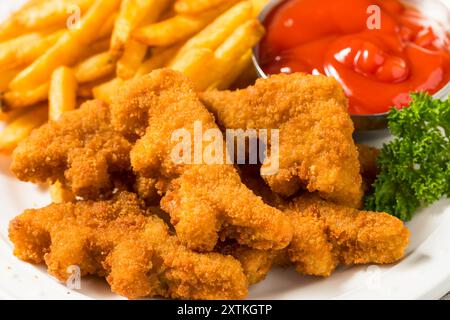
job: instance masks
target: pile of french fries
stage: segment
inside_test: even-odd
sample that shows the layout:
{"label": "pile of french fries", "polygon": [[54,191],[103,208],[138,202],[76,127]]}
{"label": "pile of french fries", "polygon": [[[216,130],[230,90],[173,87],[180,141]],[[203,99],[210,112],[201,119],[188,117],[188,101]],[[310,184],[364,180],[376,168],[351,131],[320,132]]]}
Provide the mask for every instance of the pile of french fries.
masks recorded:
{"label": "pile of french fries", "polygon": [[[199,91],[228,88],[251,67],[251,48],[263,37],[264,29],[256,17],[269,0],[60,0],[31,0],[0,25],[0,118],[5,124],[0,136],[0,152],[9,153],[36,128],[50,119],[55,120],[66,111],[74,109],[86,100],[96,98],[109,103],[123,82],[146,74],[158,68],[169,67],[182,72],[192,79]],[[57,186],[52,191],[55,202],[62,201],[71,197]]]}

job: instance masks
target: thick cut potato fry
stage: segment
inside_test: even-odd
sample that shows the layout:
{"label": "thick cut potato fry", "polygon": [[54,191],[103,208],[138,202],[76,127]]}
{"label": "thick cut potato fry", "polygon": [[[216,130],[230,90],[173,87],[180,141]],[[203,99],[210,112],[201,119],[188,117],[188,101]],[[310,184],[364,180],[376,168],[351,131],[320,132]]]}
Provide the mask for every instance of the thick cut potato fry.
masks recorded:
{"label": "thick cut potato fry", "polygon": [[21,70],[22,69],[13,69],[11,70],[5,70],[1,72],[0,73],[0,92],[3,92],[7,90],[10,83],[17,75]]}
{"label": "thick cut potato fry", "polygon": [[15,109],[11,111],[7,112],[0,111],[0,121],[7,122],[11,122],[29,110],[29,108],[23,108],[19,109]]}
{"label": "thick cut potato fry", "polygon": [[199,31],[213,19],[213,17],[206,15],[199,17],[187,17],[178,15],[158,23],[153,24],[137,29],[132,36],[139,41],[149,46],[170,46],[189,37]]}
{"label": "thick cut potato fry", "polygon": [[23,140],[28,137],[32,130],[40,126],[46,122],[48,114],[48,106],[45,104],[43,104],[38,106],[31,108],[23,114],[18,117],[8,124],[4,130],[0,134],[0,152],[7,153],[12,152],[19,142]]}
{"label": "thick cut potato fry", "polygon": [[34,4],[26,6],[12,15],[12,16],[0,25],[0,41],[4,41],[22,34],[44,30],[52,27],[65,28],[69,17],[70,8],[71,9],[75,6],[77,6],[83,14],[92,4],[93,0],[50,0],[48,1],[40,1]]}
{"label": "thick cut potato fry", "polygon": [[93,88],[93,94],[95,99],[101,100],[109,104],[111,104],[112,101],[121,85],[125,82],[121,79],[119,78],[115,78],[110,81]]}
{"label": "thick cut potato fry", "polygon": [[88,59],[94,56],[95,55],[102,53],[109,50],[109,45],[110,41],[109,38],[103,38],[95,41],[84,50],[79,57],[80,58],[76,61],[79,63]]}
{"label": "thick cut potato fry", "polygon": [[111,40],[111,54],[117,57],[121,56],[125,48],[127,42],[129,41],[131,34],[144,20],[148,23],[152,23],[156,21],[171,2],[171,0],[149,0],[145,1],[139,0],[123,0],[120,7],[119,14],[116,20]]}
{"label": "thick cut potato fry", "polygon": [[209,25],[189,40],[186,43],[181,49],[177,57],[179,57],[192,48],[207,48],[212,50],[216,50],[239,26],[252,18],[252,4],[248,1],[242,1],[231,8],[217,18]]}
{"label": "thick cut potato fry", "polygon": [[167,65],[175,56],[180,48],[179,44],[174,46],[161,48],[153,48],[150,58],[143,62],[139,68],[135,76],[138,77],[149,73],[155,70],[163,67]]}
{"label": "thick cut potato fry", "polygon": [[156,22],[171,3],[173,0],[150,0],[146,1],[138,0],[123,0],[119,16],[116,22],[111,42],[111,53],[115,56],[121,56],[117,64],[117,76],[125,80],[131,78],[135,75],[141,64],[145,58],[148,49],[147,45],[131,38],[131,32],[143,23],[152,23]]}
{"label": "thick cut potato fry", "polygon": [[212,83],[211,79],[209,75],[211,71],[216,69],[216,60],[213,51],[209,49],[203,48],[195,48],[188,51],[179,59],[173,62],[170,67],[175,70],[183,73],[193,81],[195,88],[199,91],[203,91],[209,87]]}
{"label": "thick cut potato fry", "polygon": [[8,91],[4,93],[1,98],[1,104],[0,106],[3,111],[8,111],[14,109],[25,108],[44,101],[48,99],[49,88],[50,86],[49,82],[48,82],[33,89],[25,91]]}
{"label": "thick cut potato fry", "polygon": [[184,14],[197,14],[204,11],[212,9],[219,6],[230,0],[176,0],[174,7],[176,12]]}
{"label": "thick cut potato fry", "polygon": [[271,1],[269,0],[251,0],[251,1],[253,5],[253,11],[254,17],[258,17],[264,9],[268,4]]}
{"label": "thick cut potato fry", "polygon": [[93,90],[94,88],[99,86],[110,81],[115,78],[114,74],[111,75],[94,81],[86,83],[80,83],[78,88],[77,95],[81,100],[89,100],[94,98]]}
{"label": "thick cut potato fry", "polygon": [[126,48],[123,55],[120,59],[117,64],[117,76],[122,79],[125,80],[132,78],[136,73],[145,57],[148,49],[147,45],[141,43],[131,38],[126,44]]}
{"label": "thick cut potato fry", "polygon": [[233,69],[239,66],[239,62],[257,42],[258,43],[263,36],[265,31],[259,20],[254,19],[247,22],[235,30],[231,36],[215,51],[215,62],[214,66],[208,74],[208,79],[203,82],[209,86],[202,88],[205,90],[224,79],[229,75],[233,73]]}
{"label": "thick cut potato fry", "polygon": [[94,30],[100,30],[103,24],[108,18],[119,6],[120,0],[96,0],[85,15],[80,22],[79,27],[66,31],[57,43],[31,65],[22,72],[11,82],[10,86],[11,90],[20,91],[30,90],[42,83],[49,81],[51,73],[58,67],[64,65],[73,65],[82,52],[91,42],[95,40],[97,36]]}
{"label": "thick cut potato fry", "polygon": [[139,28],[133,33],[133,37],[139,41],[149,46],[169,46],[187,39],[191,36],[199,31],[211,22],[219,15],[230,7],[234,1],[229,1],[224,5],[212,10],[207,11],[200,14],[191,16],[185,15],[176,15],[173,17],[157,23],[152,24]]}
{"label": "thick cut potato fry", "polygon": [[77,97],[77,91],[78,85],[76,77],[74,72],[72,69],[65,67],[60,67],[53,72],[50,85],[49,100],[49,119],[56,120],[65,112],[76,109]]}
{"label": "thick cut potato fry", "polygon": [[104,52],[95,55],[81,62],[74,67],[76,78],[79,83],[86,83],[94,81],[105,77],[113,74],[116,66],[116,62],[112,55],[108,52]]}
{"label": "thick cut potato fry", "polygon": [[[49,119],[57,121],[63,113],[75,109],[77,104],[77,88],[78,86],[75,74],[70,68],[64,67],[60,67],[53,72],[51,80],[49,98]],[[67,202],[75,200],[74,196],[70,191],[65,189],[59,181],[50,187],[50,191],[52,200],[55,203]]]}
{"label": "thick cut potato fry", "polygon": [[108,37],[109,44],[108,42],[108,49],[110,45],[110,38],[112,34],[114,28],[115,22],[117,18],[117,13],[114,13],[107,19],[105,24],[103,24],[97,35],[96,39],[101,39],[107,37]]}
{"label": "thick cut potato fry", "polygon": [[248,50],[246,54],[240,58],[230,71],[229,73],[224,75],[220,80],[216,82],[207,89],[211,90],[225,90],[229,88],[240,76],[249,66],[252,66],[252,51]]}
{"label": "thick cut potato fry", "polygon": [[254,19],[247,22],[235,30],[231,36],[215,51],[216,58],[225,62],[233,61],[237,61],[241,57],[258,42],[263,36],[265,32],[264,28],[258,20]]}
{"label": "thick cut potato fry", "polygon": [[230,73],[236,65],[236,61],[239,61],[262,37],[264,33],[264,29],[258,20],[254,19],[247,22],[234,31],[228,39],[214,52],[212,50],[203,48],[194,48],[188,51],[173,61],[170,66],[174,69],[184,73],[194,82],[197,90],[204,91],[218,83]]}
{"label": "thick cut potato fry", "polygon": [[30,64],[49,49],[49,48],[55,44],[62,35],[64,31],[60,31],[49,35],[38,33],[33,33],[24,35],[7,41],[0,44],[0,68],[4,70],[16,68]]}

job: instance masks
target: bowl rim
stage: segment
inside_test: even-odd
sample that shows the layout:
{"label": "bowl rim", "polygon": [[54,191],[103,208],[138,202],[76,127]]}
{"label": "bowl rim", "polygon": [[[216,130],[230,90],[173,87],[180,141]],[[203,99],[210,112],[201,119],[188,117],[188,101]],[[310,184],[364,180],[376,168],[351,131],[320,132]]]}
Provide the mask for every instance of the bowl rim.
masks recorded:
{"label": "bowl rim", "polygon": [[[266,79],[270,77],[270,75],[266,74],[262,68],[259,63],[259,52],[260,42],[252,47],[252,62],[257,72],[258,77],[261,78]],[[261,23],[265,20],[268,14],[279,4],[287,0],[270,0],[268,4],[264,8],[257,18]],[[384,120],[388,117],[389,111],[381,113],[363,114],[353,114],[349,113],[352,118],[356,119],[371,119]],[[444,100],[450,96],[450,81],[445,85],[437,92],[431,96],[436,99]],[[450,4],[445,3],[445,0],[433,0],[440,3],[448,10],[450,16]]]}

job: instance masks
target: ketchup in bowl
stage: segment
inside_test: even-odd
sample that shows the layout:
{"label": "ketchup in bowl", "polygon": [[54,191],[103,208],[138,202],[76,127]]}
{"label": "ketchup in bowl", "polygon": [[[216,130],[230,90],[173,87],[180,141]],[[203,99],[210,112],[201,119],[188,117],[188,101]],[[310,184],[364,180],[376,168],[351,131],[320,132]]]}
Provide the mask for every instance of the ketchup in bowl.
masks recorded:
{"label": "ketchup in bowl", "polygon": [[301,72],[333,76],[341,83],[349,99],[349,113],[355,115],[377,114],[386,112],[393,106],[401,108],[409,103],[409,93],[413,91],[426,91],[433,95],[450,81],[450,49],[448,33],[439,28],[432,28],[419,11],[396,0],[289,0],[281,3],[270,12],[264,22],[267,33],[260,45],[259,52],[260,66],[266,74]]}

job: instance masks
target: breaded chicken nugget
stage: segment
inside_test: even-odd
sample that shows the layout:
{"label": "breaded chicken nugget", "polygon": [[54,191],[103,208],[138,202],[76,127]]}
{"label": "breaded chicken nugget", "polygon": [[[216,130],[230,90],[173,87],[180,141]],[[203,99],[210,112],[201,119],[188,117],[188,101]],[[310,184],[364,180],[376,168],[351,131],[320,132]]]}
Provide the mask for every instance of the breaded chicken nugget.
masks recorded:
{"label": "breaded chicken nugget", "polygon": [[109,107],[102,102],[93,100],[84,104],[80,109],[66,113],[57,121],[51,121],[35,131],[17,147],[13,154],[12,170],[20,180],[34,182],[54,182],[58,180],[76,195],[84,198],[95,199],[102,195],[108,195],[113,189],[114,175],[118,175],[131,170],[129,156],[131,145],[126,139],[111,128]]}
{"label": "breaded chicken nugget", "polygon": [[[295,264],[298,273],[319,276],[329,276],[339,264],[349,265],[375,263],[379,264],[392,263],[402,258],[408,243],[409,231],[399,219],[385,213],[361,211],[332,203],[322,199],[316,194],[306,193],[290,202],[283,202],[282,199],[273,194],[260,177],[256,177],[248,167],[241,170],[243,182],[267,202],[283,210],[289,215],[294,231],[294,236],[289,246],[275,255],[270,251],[260,251],[256,254],[240,246],[238,251],[235,245],[231,254],[239,260],[247,260],[251,257],[259,257],[251,260],[253,264],[253,270],[269,270],[271,264],[280,264],[284,266]],[[255,278],[253,271],[246,275],[251,279]],[[258,274],[259,279],[263,278],[264,274]],[[256,266],[260,260],[260,269]],[[244,267],[244,271],[250,269]]]}
{"label": "breaded chicken nugget", "polygon": [[[112,105],[113,123],[118,130],[131,138],[142,136],[142,128],[147,126],[145,133],[136,143],[130,155],[134,172],[145,179],[156,180],[155,186],[163,197],[160,206],[169,213],[179,239],[190,248],[203,251],[212,251],[220,234],[224,237],[231,237],[248,246],[261,249],[282,249],[291,241],[292,230],[288,219],[284,213],[266,204],[243,184],[234,166],[226,163],[223,137],[219,137],[218,153],[223,153],[211,163],[203,159],[196,163],[195,151],[198,146],[192,145],[184,155],[190,157],[191,161],[179,161],[173,157],[173,152],[180,143],[178,138],[174,139],[173,134],[178,132],[188,136],[188,143],[194,140],[196,126],[200,125],[203,132],[214,132],[220,134],[213,117],[200,102],[190,82],[180,73],[167,69],[162,69],[128,83],[124,88],[117,103]],[[210,143],[202,143],[199,154],[204,155]],[[146,118],[147,120],[131,121],[128,126],[123,126],[129,119],[129,115],[133,118]]]}
{"label": "breaded chicken nugget", "polygon": [[247,280],[239,262],[233,258],[214,253],[201,254],[190,251],[178,242],[176,237],[169,235],[167,226],[162,220],[148,213],[134,194],[124,192],[107,201],[83,201],[74,203],[56,204],[38,210],[27,210],[11,222],[9,236],[15,247],[14,254],[21,259],[33,263],[46,263],[50,274],[64,282],[69,276],[67,270],[68,266],[79,266],[82,275],[94,275],[105,277],[114,292],[129,298],[150,297],[156,296],[187,299],[243,299],[247,293]]}
{"label": "breaded chicken nugget", "polygon": [[362,199],[361,179],[357,151],[352,138],[354,127],[347,110],[347,101],[343,91],[336,80],[323,76],[314,76],[302,74],[273,75],[268,79],[259,79],[254,86],[243,90],[231,91],[209,91],[201,94],[201,100],[215,116],[220,126],[225,129],[279,129],[279,169],[276,174],[264,176],[272,190],[284,196],[294,195],[299,189],[305,188],[311,192],[317,191],[325,198],[347,206],[359,207]]}
{"label": "breaded chicken nugget", "polygon": [[290,216],[294,229],[294,237],[287,251],[290,261],[295,264],[298,272],[305,274],[324,276],[329,276],[339,263],[345,265],[374,263],[379,264],[392,263],[402,258],[409,241],[409,231],[399,219],[386,213],[361,211],[331,203],[321,199],[316,194],[305,194],[292,202],[289,206],[291,210]]}

